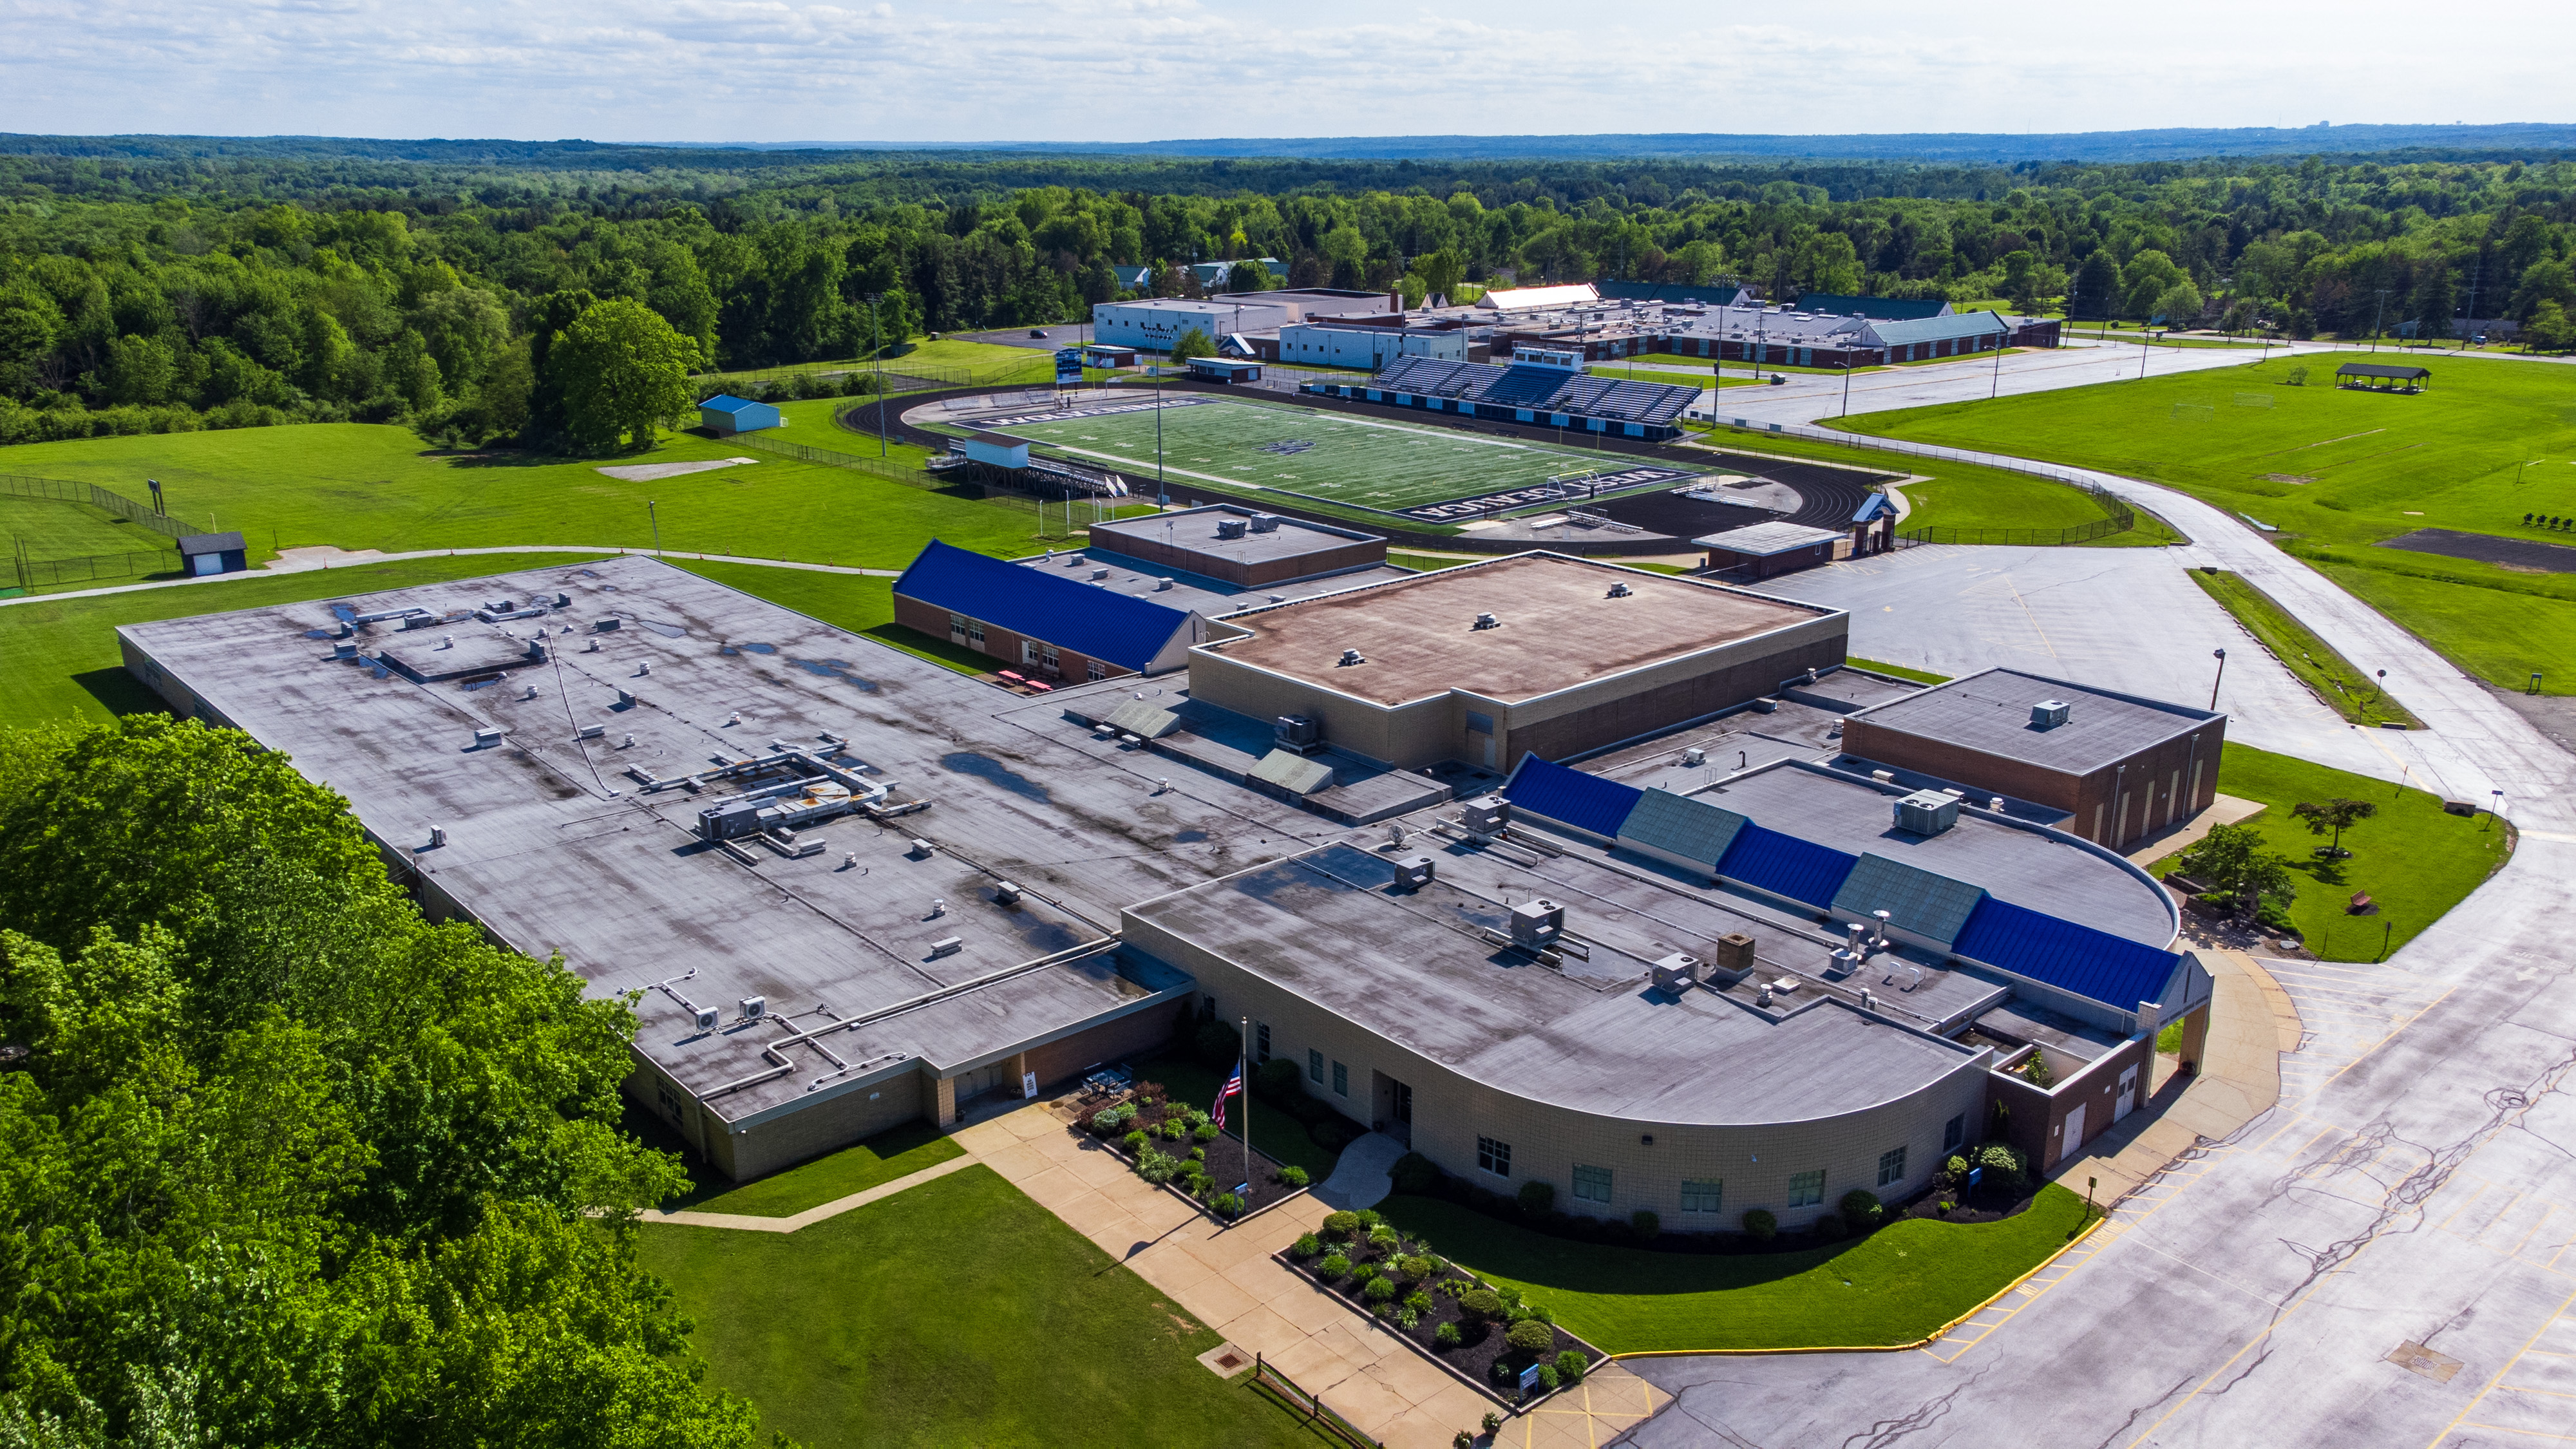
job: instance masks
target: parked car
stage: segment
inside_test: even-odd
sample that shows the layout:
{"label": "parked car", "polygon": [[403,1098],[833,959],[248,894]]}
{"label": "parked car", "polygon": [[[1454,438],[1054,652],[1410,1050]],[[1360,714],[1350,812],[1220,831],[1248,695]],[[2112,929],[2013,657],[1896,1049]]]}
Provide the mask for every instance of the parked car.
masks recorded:
{"label": "parked car", "polygon": [[1046,339],[1049,335],[1048,331],[1042,328],[1033,328],[1028,331],[1028,336],[1033,339]]}

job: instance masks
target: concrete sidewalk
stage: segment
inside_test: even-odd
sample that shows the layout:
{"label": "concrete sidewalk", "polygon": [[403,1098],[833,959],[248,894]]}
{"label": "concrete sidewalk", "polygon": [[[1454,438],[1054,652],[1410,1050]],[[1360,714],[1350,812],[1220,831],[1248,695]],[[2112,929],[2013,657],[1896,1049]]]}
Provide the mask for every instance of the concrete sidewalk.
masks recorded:
{"label": "concrete sidewalk", "polygon": [[[1221,1229],[1172,1193],[1145,1183],[1116,1155],[1085,1137],[1051,1107],[1035,1103],[957,1132],[967,1150],[1218,1332],[1248,1360],[1255,1353],[1390,1449],[1446,1449],[1459,1429],[1473,1430],[1494,1404],[1360,1314],[1273,1261],[1271,1256],[1319,1225],[1330,1209],[1309,1193],[1235,1227]],[[1591,1449],[1642,1422],[1670,1398],[1615,1363],[1532,1414],[1510,1419],[1494,1442],[1536,1449]]]}

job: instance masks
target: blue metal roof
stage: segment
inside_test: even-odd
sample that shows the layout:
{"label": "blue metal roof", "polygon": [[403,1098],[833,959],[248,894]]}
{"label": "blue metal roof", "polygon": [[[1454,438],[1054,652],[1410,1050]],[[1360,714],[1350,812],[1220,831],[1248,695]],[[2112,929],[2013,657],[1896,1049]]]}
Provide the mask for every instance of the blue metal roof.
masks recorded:
{"label": "blue metal roof", "polygon": [[726,394],[720,394],[701,401],[698,405],[701,409],[733,414],[749,407],[766,406],[760,403]]}
{"label": "blue metal roof", "polygon": [[1724,857],[1716,865],[1717,876],[1823,909],[1830,906],[1858,860],[1852,855],[1748,822],[1736,835]]}
{"label": "blue metal roof", "polygon": [[893,593],[1135,672],[1147,669],[1192,616],[1185,611],[932,540],[895,583]]}
{"label": "blue metal roof", "polygon": [[1854,524],[1865,524],[1895,513],[1895,506],[1885,493],[1874,491],[1867,495],[1850,520]]}
{"label": "blue metal roof", "polygon": [[1956,954],[2098,1001],[2123,1011],[2134,1011],[2141,1001],[2160,1000],[2178,958],[2175,954],[1988,896],[1970,915],[1951,948]]}
{"label": "blue metal roof", "polygon": [[1607,838],[1616,838],[1627,817],[1643,796],[1640,790],[1589,773],[1552,763],[1533,754],[1525,756],[1502,791],[1516,808]]}

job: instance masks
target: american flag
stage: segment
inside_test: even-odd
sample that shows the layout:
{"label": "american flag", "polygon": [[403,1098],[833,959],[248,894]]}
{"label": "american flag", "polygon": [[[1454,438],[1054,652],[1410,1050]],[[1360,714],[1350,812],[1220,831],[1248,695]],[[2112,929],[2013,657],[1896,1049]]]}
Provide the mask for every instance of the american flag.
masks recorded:
{"label": "american flag", "polygon": [[1226,1125],[1226,1103],[1229,1098],[1241,1095],[1243,1090],[1242,1069],[1240,1062],[1220,1089],[1212,1110],[1211,1117],[1216,1126],[1221,1129]]}

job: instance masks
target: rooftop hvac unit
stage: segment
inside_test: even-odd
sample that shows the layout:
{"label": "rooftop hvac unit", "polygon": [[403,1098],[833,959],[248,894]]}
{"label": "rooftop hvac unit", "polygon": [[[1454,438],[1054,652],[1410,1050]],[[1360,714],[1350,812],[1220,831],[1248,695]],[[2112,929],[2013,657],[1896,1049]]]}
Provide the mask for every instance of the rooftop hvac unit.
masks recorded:
{"label": "rooftop hvac unit", "polygon": [[1266,533],[1275,532],[1280,527],[1281,519],[1276,515],[1265,513],[1255,513],[1248,521],[1250,533]]}
{"label": "rooftop hvac unit", "polygon": [[1174,580],[1169,577],[1157,577],[1154,586],[1155,591],[1167,591],[1174,587]]}
{"label": "rooftop hvac unit", "polygon": [[1500,627],[1499,618],[1492,612],[1480,612],[1475,617],[1472,628],[1476,630],[1486,630]]}
{"label": "rooftop hvac unit", "polygon": [[474,733],[474,748],[485,748],[499,745],[503,738],[503,731],[495,728],[478,728]]}
{"label": "rooftop hvac unit", "polygon": [[333,658],[342,660],[351,659],[356,656],[357,646],[353,643],[338,643],[334,645]]}
{"label": "rooftop hvac unit", "polygon": [[1686,953],[1673,953],[1657,960],[1653,966],[1653,983],[1656,989],[1678,993],[1698,983],[1702,964],[1697,957]]}
{"label": "rooftop hvac unit", "polygon": [[954,936],[934,941],[931,946],[931,954],[934,959],[955,954],[962,950],[962,939]]}
{"label": "rooftop hvac unit", "polygon": [[1344,649],[1336,667],[1348,667],[1355,666],[1365,663],[1365,657],[1358,649]]}
{"label": "rooftop hvac unit", "polygon": [[1530,946],[1552,945],[1563,932],[1564,910],[1562,904],[1540,897],[1512,906],[1510,916],[1511,934],[1515,943]]}
{"label": "rooftop hvac unit", "polygon": [[1957,797],[1939,791],[1922,790],[1901,798],[1894,803],[1894,823],[1898,829],[1924,836],[1937,835],[1953,827],[1957,820],[1959,801]]}
{"label": "rooftop hvac unit", "polygon": [[2067,723],[2070,715],[2070,705],[2062,700],[2051,699],[2038,702],[2032,706],[2030,719],[2033,728],[2044,730],[2051,729]]}
{"label": "rooftop hvac unit", "polygon": [[739,999],[738,1005],[741,1017],[746,1020],[753,1020],[761,1018],[766,1015],[766,1002],[764,996],[755,995]]}
{"label": "rooftop hvac unit", "polygon": [[1435,878],[1435,864],[1433,858],[1426,854],[1418,854],[1395,861],[1395,882],[1399,887],[1410,890],[1419,888],[1430,883]]}
{"label": "rooftop hvac unit", "polygon": [[713,1030],[720,1022],[720,1012],[714,1007],[699,1007],[694,1010],[695,1026],[701,1031]]}
{"label": "rooftop hvac unit", "polygon": [[621,628],[622,622],[618,617],[607,617],[595,621],[593,628],[600,632],[614,632]]}
{"label": "rooftop hvac unit", "polygon": [[1217,520],[1217,537],[1221,540],[1236,540],[1244,538],[1247,532],[1247,520],[1230,518]]}
{"label": "rooftop hvac unit", "polygon": [[1504,830],[1509,822],[1511,807],[1509,801],[1499,795],[1489,794],[1465,803],[1462,810],[1462,823],[1469,832],[1481,835],[1497,834]]}
{"label": "rooftop hvac unit", "polygon": [[1015,905],[1020,901],[1023,893],[1022,888],[1014,882],[1004,880],[997,883],[994,893],[996,903],[1005,907]]}
{"label": "rooftop hvac unit", "polygon": [[1705,764],[1706,754],[1704,748],[1693,746],[1685,749],[1683,753],[1683,763],[1690,767],[1699,767]]}
{"label": "rooftop hvac unit", "polygon": [[1300,715],[1284,715],[1275,718],[1274,741],[1276,747],[1304,754],[1322,748],[1321,723],[1311,717]]}
{"label": "rooftop hvac unit", "polygon": [[1089,576],[1094,582],[1105,581],[1110,575],[1111,571],[1107,566],[1093,568]]}
{"label": "rooftop hvac unit", "polygon": [[1614,598],[1623,598],[1630,597],[1633,592],[1629,585],[1623,581],[1612,583],[1607,593],[1607,597]]}

